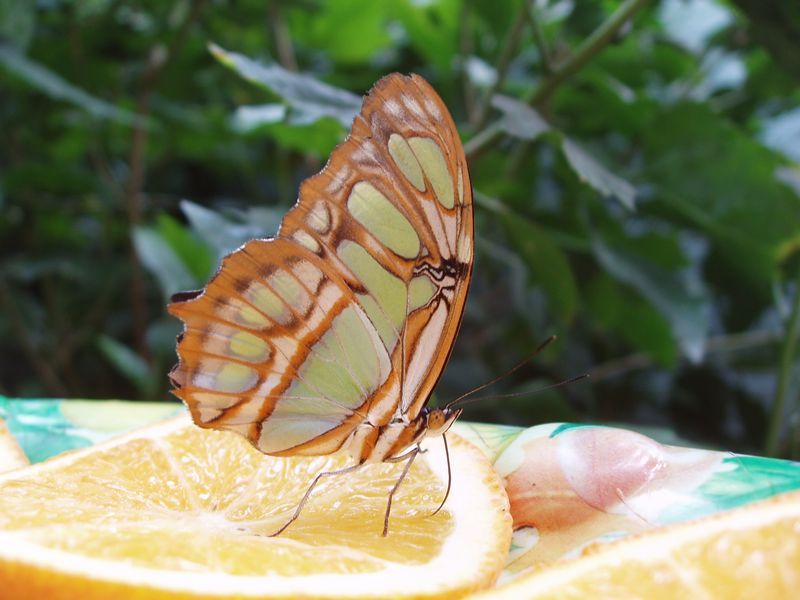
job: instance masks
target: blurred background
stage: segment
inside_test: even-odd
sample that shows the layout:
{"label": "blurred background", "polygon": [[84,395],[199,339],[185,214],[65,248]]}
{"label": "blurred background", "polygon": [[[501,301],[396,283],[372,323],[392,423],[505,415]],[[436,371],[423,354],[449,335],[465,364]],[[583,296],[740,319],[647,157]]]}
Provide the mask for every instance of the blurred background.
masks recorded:
{"label": "blurred background", "polygon": [[478,0],[294,1],[262,0],[0,0],[0,395],[170,400],[166,373],[173,364],[178,322],[164,312],[171,293],[202,287],[221,257],[249,238],[271,236],[296,197],[299,182],[320,169],[333,147],[344,138],[363,95],[378,78],[392,71],[420,73],[434,85],[454,115],[469,157],[476,201],[476,269],[461,334],[436,396],[446,401],[501,374],[554,333],[558,342],[484,395],[528,392],[587,371],[592,379],[541,393],[472,404],[467,419],[526,425],[555,421],[621,424],[665,441],[800,458],[800,408],[797,347],[800,302],[800,7],[795,0],[664,0],[660,1]]}

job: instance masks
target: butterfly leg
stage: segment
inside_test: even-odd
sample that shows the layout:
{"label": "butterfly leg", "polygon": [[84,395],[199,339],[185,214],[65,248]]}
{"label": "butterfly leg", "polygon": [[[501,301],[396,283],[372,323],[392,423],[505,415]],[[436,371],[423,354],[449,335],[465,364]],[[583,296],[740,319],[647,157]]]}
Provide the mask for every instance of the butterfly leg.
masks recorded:
{"label": "butterfly leg", "polygon": [[389,494],[384,519],[384,525],[382,535],[385,537],[388,533],[388,526],[392,503],[394,495],[407,475],[416,456],[423,450],[418,446],[404,454],[393,458],[385,459],[385,462],[400,462],[406,459],[406,463],[402,472]]}
{"label": "butterfly leg", "polygon": [[268,536],[271,537],[275,537],[279,535],[291,525],[299,516],[304,506],[308,500],[313,490],[320,480],[324,477],[343,474],[351,472],[362,466],[363,463],[359,463],[348,467],[333,471],[326,471],[318,474],[312,482],[303,496],[291,518],[281,527],[276,531]]}
{"label": "butterfly leg", "polygon": [[443,444],[444,442],[445,453],[447,461],[447,465],[448,481],[444,497],[437,509],[429,516],[435,516],[444,506],[449,496],[451,489],[452,478],[451,471],[451,467],[449,451],[446,435],[442,433]]}

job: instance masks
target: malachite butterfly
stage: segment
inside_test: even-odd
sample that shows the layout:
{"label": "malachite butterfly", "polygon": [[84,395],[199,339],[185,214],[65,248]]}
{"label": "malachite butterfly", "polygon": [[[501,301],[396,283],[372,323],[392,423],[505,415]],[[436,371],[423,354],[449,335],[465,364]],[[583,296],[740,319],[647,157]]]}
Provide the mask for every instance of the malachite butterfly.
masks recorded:
{"label": "malachite butterfly", "polygon": [[454,122],[440,97],[422,77],[393,74],[381,79],[366,97],[348,138],[334,150],[324,170],[301,183],[297,204],[285,215],[276,238],[252,240],[227,257],[204,290],[175,295],[168,311],[184,321],[184,330],[178,339],[179,362],[170,375],[176,395],[184,400],[198,426],[237,431],[264,453],[277,456],[329,454],[341,450],[349,452],[357,464],[398,459],[427,434],[445,433],[461,409],[425,407],[450,355],[462,318],[472,270],[474,243],[472,193],[465,155]]}

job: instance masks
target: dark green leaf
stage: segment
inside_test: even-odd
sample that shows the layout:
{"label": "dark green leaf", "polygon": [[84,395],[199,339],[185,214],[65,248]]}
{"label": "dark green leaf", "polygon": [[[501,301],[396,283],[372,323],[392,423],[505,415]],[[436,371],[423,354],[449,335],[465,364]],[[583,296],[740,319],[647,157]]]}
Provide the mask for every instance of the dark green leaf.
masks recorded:
{"label": "dark green leaf", "polygon": [[0,277],[27,283],[31,283],[48,276],[54,275],[64,279],[83,283],[87,278],[87,274],[81,270],[74,260],[61,257],[36,258],[23,256],[18,256],[13,258],[6,259],[0,267]]}
{"label": "dark green leaf", "polygon": [[635,350],[645,352],[659,363],[666,366],[675,364],[676,357],[676,345],[669,324],[663,315],[652,305],[639,296],[627,293],[612,279],[605,274],[597,277],[583,289],[584,304],[593,321],[605,331],[617,332],[632,345]]}
{"label": "dark green leaf", "polygon": [[171,316],[164,309],[162,317],[157,319],[148,326],[146,333],[146,342],[155,360],[159,361],[163,364],[170,364],[174,363],[176,358],[175,351],[176,336],[182,331],[182,324],[180,320]]}
{"label": "dark green leaf", "polygon": [[777,266],[787,247],[800,245],[800,198],[776,177],[781,160],[773,153],[703,105],[683,104],[664,111],[646,132],[648,178],[658,186],[657,194],[664,203],[715,240],[714,254],[720,256],[727,269],[745,278],[736,282],[739,287],[746,281],[753,285],[753,291],[766,297]]}
{"label": "dark green leaf", "polygon": [[[516,312],[523,314],[527,309],[526,303],[528,272],[528,267],[519,254],[501,244],[495,243],[482,236],[476,236],[476,254],[484,260],[489,260],[499,265],[503,272],[508,273],[507,279],[510,290],[510,303]],[[481,306],[475,305],[473,310],[478,310]],[[468,302],[467,310],[471,310]]]}
{"label": "dark green leaf", "polygon": [[161,237],[172,249],[180,260],[188,269],[197,281],[206,280],[210,274],[212,265],[212,255],[207,244],[203,242],[189,230],[182,226],[173,217],[163,214],[158,216],[157,225],[157,230]]}
{"label": "dark green leaf", "polygon": [[458,53],[458,18],[463,6],[460,0],[440,0],[436,2],[416,2],[412,0],[395,0],[394,4],[397,18],[404,28],[411,45],[418,54],[443,72],[451,68],[453,57]]}
{"label": "dark green leaf", "polygon": [[146,361],[129,347],[106,335],[100,335],[97,340],[97,347],[106,359],[114,366],[116,370],[138,388],[143,398],[151,397],[154,389],[154,377]]}
{"label": "dark green leaf", "polygon": [[531,283],[541,286],[546,293],[550,303],[549,307],[553,314],[564,323],[570,323],[574,317],[578,304],[578,292],[574,276],[567,257],[544,229],[523,217],[506,213],[502,217],[509,240],[528,266],[528,272]]}
{"label": "dark green leaf", "polygon": [[52,98],[68,102],[86,111],[96,118],[112,120],[127,125],[135,125],[139,119],[133,114],[117,107],[91,95],[85,91],[71,84],[53,72],[7,45],[0,44],[0,65],[22,79],[35,88]]}
{"label": "dark green leaf", "polygon": [[0,44],[7,43],[19,50],[24,52],[33,36],[36,20],[36,3],[16,0],[0,0]]}
{"label": "dark green leaf", "polygon": [[518,415],[531,414],[535,415],[536,421],[543,423],[576,422],[580,420],[580,414],[571,406],[564,389],[544,389],[552,386],[554,382],[542,379],[537,379],[513,388],[513,393],[521,396],[503,400],[505,410],[516,412]]}
{"label": "dark green leaf", "polygon": [[632,287],[657,308],[669,323],[673,335],[678,342],[684,354],[694,363],[702,359],[709,327],[709,300],[704,291],[694,286],[678,273],[671,272],[646,261],[640,256],[622,252],[608,246],[598,237],[594,235],[592,243],[595,256],[606,271],[617,280]]}
{"label": "dark green leaf", "polygon": [[314,11],[294,11],[289,21],[291,29],[297,39],[311,46],[325,51],[335,62],[348,65],[365,63],[374,59],[377,53],[390,46],[392,41],[387,26],[388,2],[365,2],[361,0],[338,0],[334,2],[325,2],[318,5]]}
{"label": "dark green leaf", "polygon": [[344,140],[346,131],[340,123],[331,118],[327,117],[318,120],[311,124],[303,126],[295,124],[277,123],[260,127],[259,129],[274,139],[276,143],[285,148],[315,155],[323,159],[328,156],[335,146]]}
{"label": "dark green leaf", "polygon": [[134,245],[140,261],[157,280],[165,299],[169,298],[178,291],[197,288],[198,281],[170,245],[168,241],[155,229],[140,227],[133,232]]}

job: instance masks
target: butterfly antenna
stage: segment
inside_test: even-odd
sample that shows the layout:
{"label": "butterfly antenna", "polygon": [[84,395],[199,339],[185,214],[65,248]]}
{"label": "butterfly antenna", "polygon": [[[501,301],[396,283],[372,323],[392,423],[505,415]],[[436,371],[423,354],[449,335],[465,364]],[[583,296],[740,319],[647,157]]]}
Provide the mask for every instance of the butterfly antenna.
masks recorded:
{"label": "butterfly antenna", "polygon": [[469,391],[446,404],[446,407],[452,407],[460,403],[465,399],[474,394],[493,385],[499,381],[511,375],[535,357],[557,338],[555,335],[551,335],[534,350],[534,351],[513,367],[503,374]]}
{"label": "butterfly antenna", "polygon": [[[525,391],[472,398],[465,399],[459,402],[460,406],[480,401],[494,400],[518,397],[530,395],[543,392],[573,383],[590,377],[589,373],[585,373],[556,383],[548,385],[538,389]],[[453,401],[447,405],[449,407],[457,401]]]}

